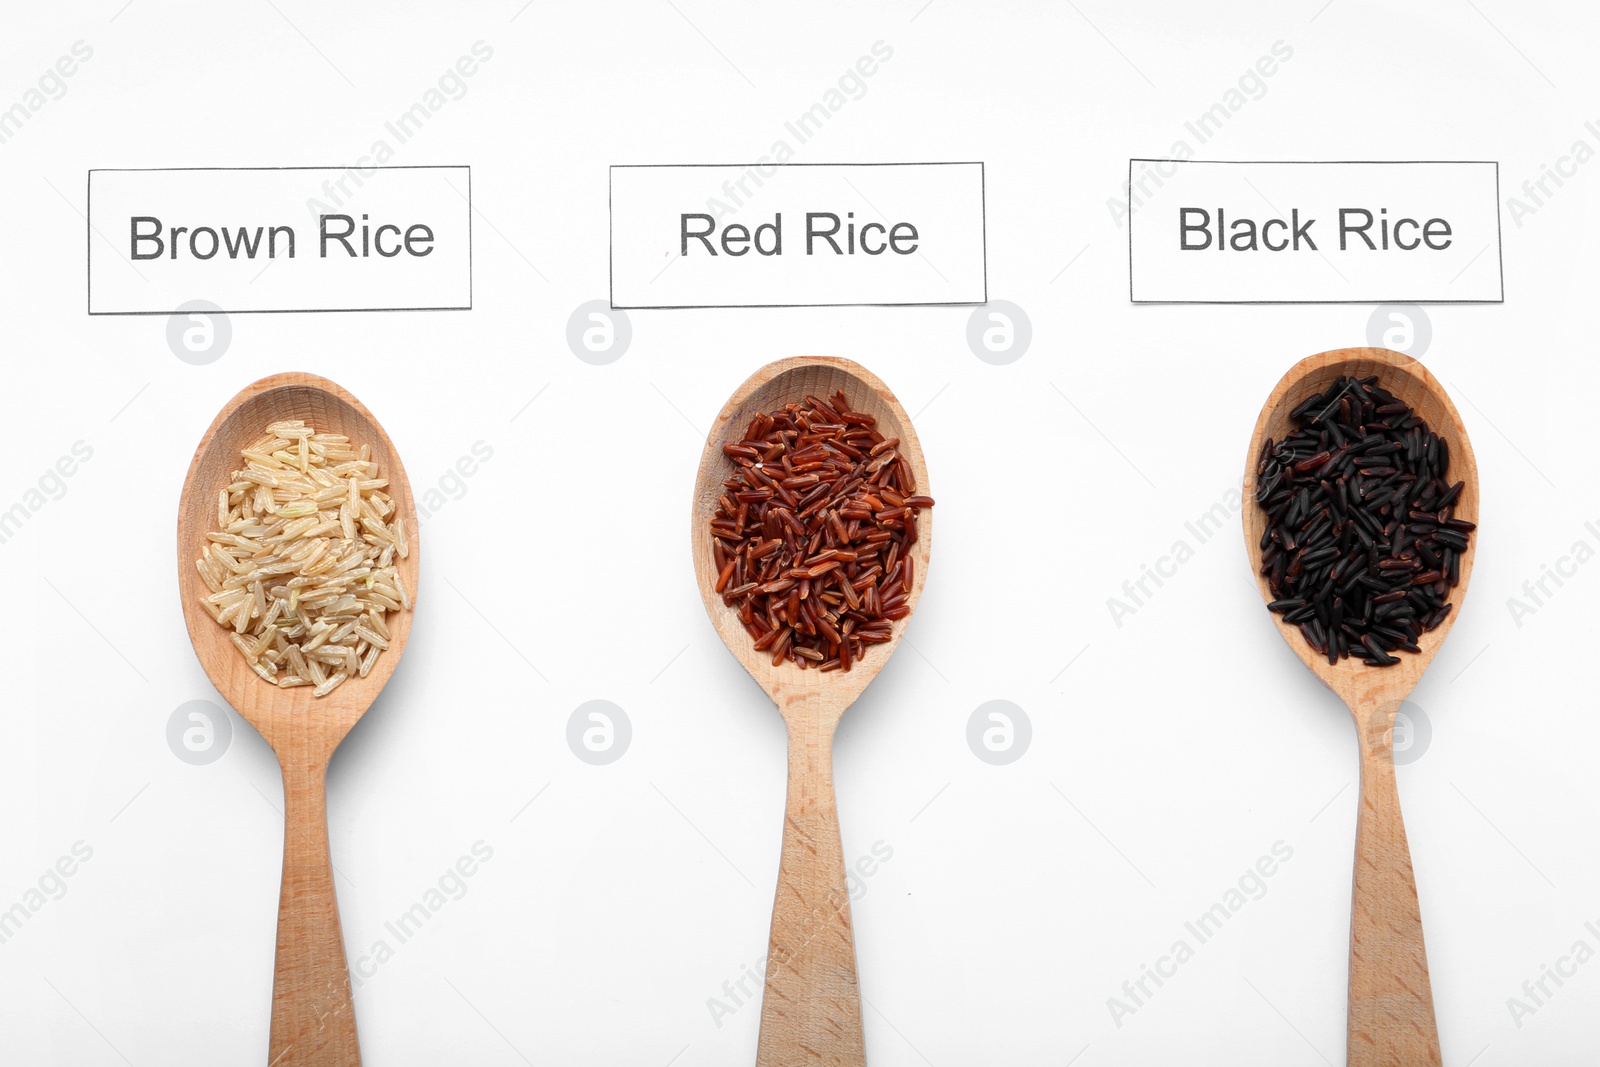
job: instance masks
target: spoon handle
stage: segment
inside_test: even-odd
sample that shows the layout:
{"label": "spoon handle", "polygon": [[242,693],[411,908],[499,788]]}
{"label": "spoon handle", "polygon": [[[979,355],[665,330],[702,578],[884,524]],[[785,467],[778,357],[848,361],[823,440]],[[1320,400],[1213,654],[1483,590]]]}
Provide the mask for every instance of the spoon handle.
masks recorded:
{"label": "spoon handle", "polygon": [[1441,1058],[1414,874],[1397,791],[1392,744],[1393,726],[1399,700],[1358,710],[1361,736],[1361,801],[1356,838],[1349,975],[1348,1058],[1349,1067],[1407,1067],[1440,1064]]}
{"label": "spoon handle", "polygon": [[831,774],[831,746],[837,718],[823,720],[803,714],[789,719],[789,771],[784,836],[770,940],[756,1067],[863,1067],[865,1054],[848,889]]}
{"label": "spoon handle", "polygon": [[310,765],[284,763],[285,849],[279,914],[268,1067],[357,1067],[360,1063],[348,970],[337,908],[327,829],[325,783],[326,761]]}

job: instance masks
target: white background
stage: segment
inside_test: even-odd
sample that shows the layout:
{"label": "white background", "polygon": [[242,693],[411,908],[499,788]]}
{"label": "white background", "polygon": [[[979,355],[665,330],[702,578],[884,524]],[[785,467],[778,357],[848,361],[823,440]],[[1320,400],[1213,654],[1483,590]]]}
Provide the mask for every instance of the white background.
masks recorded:
{"label": "white background", "polygon": [[[191,767],[168,750],[165,723],[184,701],[216,698],[187,645],[172,568],[176,499],[192,450],[218,407],[247,382],[285,368],[319,372],[349,387],[385,422],[421,491],[483,440],[494,456],[422,530],[422,585],[410,648],[390,686],[333,761],[328,807],[346,941],[357,957],[479,839],[495,850],[468,888],[355,994],[367,1064],[750,1064],[759,1020],[754,1004],[714,1026],[706,1002],[764,952],[780,839],[785,743],[779,718],[715,637],[695,593],[685,519],[704,432],[730,391],[763,361],[800,352],[848,355],[880,373],[914,414],[938,502],[928,589],[896,658],[843,721],[835,759],[846,857],[894,848],[854,908],[869,1057],[876,1066],[1342,1063],[1356,752],[1349,716],[1281,644],[1250,582],[1235,518],[1119,629],[1105,603],[1236,484],[1259,403],[1299,357],[1366,341],[1370,306],[1131,306],[1125,233],[1108,211],[1132,157],[1162,154],[1279,39],[1295,54],[1200,153],[1202,158],[1498,158],[1507,197],[1583,137],[1596,95],[1592,21],[1570,9],[1501,3],[1171,5],[882,3],[773,10],[656,0],[618,12],[541,3],[324,8],[294,0],[239,7],[114,1],[14,12],[0,40],[5,105],[81,38],[94,56],[0,151],[6,422],[0,504],[9,507],[80,438],[95,454],[0,552],[5,735],[0,750],[0,908],[13,903],[79,839],[94,855],[0,952],[0,1062],[83,1066],[249,1063],[265,1060],[281,842],[279,774],[269,750],[242,722],[219,762]],[[1432,746],[1401,773],[1446,1064],[1562,1066],[1600,1054],[1600,962],[1590,962],[1519,1028],[1505,1004],[1600,919],[1593,562],[1518,627],[1506,604],[1600,519],[1593,479],[1594,165],[1505,233],[1506,303],[1433,307],[1427,361],[1462,408],[1482,468],[1483,524],[1471,596],[1415,698],[1432,723]],[[570,312],[606,292],[606,166],[617,161],[712,162],[755,157],[880,39],[895,55],[796,157],[815,161],[985,159],[991,296],[1025,308],[1033,343],[1009,366],[981,362],[968,347],[966,308],[634,312],[628,351],[605,367],[575,359],[564,338]],[[473,312],[233,316],[231,348],[209,367],[174,358],[163,319],[85,316],[82,178],[90,166],[325,165],[362,154],[480,38],[495,54],[393,161],[473,165],[476,308]],[[1281,838],[1294,857],[1144,1008],[1115,1027],[1107,1000]],[[980,763],[964,740],[968,715],[991,698],[1016,701],[1033,721],[1032,747],[1009,767]],[[601,697],[628,710],[633,746],[610,767],[582,764],[564,742],[572,709]]]}

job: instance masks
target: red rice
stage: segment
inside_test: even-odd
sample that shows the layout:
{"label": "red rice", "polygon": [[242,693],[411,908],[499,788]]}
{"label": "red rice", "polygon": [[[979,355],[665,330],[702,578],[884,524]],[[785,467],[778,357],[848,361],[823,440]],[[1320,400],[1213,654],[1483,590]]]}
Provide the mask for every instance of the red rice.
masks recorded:
{"label": "red rice", "polygon": [[916,542],[918,509],[934,506],[933,498],[919,495],[910,465],[898,451],[899,438],[884,438],[871,415],[851,409],[842,389],[827,401],[808,395],[803,402],[755,418],[740,441],[722,446],[734,467],[710,524],[718,593],[737,611],[757,650],[770,652],[774,666],[787,659],[802,668],[849,670],[868,645],[890,641],[894,622],[910,614],[907,599],[915,581],[910,549]]}

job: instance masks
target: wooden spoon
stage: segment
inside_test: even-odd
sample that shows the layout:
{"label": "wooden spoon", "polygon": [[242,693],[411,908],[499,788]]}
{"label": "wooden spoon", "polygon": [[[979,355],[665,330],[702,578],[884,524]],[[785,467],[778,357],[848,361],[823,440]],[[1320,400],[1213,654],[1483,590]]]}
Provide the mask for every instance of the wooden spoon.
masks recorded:
{"label": "wooden spoon", "polygon": [[[694,490],[691,542],[699,587],[711,621],[733,654],[777,705],[788,730],[789,773],[783,845],[773,915],[757,1060],[758,1067],[859,1067],[866,1062],[846,874],[831,775],[831,744],[841,715],[887,663],[909,620],[898,620],[892,641],[870,645],[849,671],[801,670],[788,661],[773,667],[770,655],[755,651],[752,639],[719,593],[709,525],[733,468],[721,445],[739,441],[755,416],[814,395],[823,399],[842,388],[852,408],[875,416],[880,433],[900,439],[899,452],[911,466],[920,493],[928,492],[925,460],[908,415],[881,380],[855,362],[831,357],[796,357],[768,364],[743,383],[725,405],[708,437]],[[914,608],[925,582],[931,535],[929,510],[918,511],[918,538],[908,551],[916,565],[906,604]]]}
{"label": "wooden spoon", "polygon": [[217,494],[243,462],[240,453],[273,421],[301,418],[321,432],[340,433],[369,447],[405,524],[410,548],[408,558],[394,561],[414,600],[418,587],[418,528],[413,497],[400,458],[384,429],[358,400],[333,382],[307,374],[285,372],[250,384],[223,407],[198,446],[184,485],[178,521],[177,554],[181,599],[190,637],[201,664],[218,691],[274,748],[284,777],[285,838],[269,1053],[270,1067],[345,1067],[360,1064],[349,977],[337,908],[326,821],[325,773],[333,752],[389,680],[405,648],[414,613],[402,610],[389,616],[390,647],[379,655],[367,678],[352,677],[324,698],[313,698],[310,686],[280,689],[256,675],[229,639],[230,629],[218,625],[198,601],[209,593],[194,564],[216,522]]}
{"label": "wooden spoon", "polygon": [[[1405,1067],[1440,1064],[1440,1052],[1413,870],[1397,792],[1393,759],[1393,725],[1399,707],[1416,685],[1460,612],[1474,559],[1476,536],[1459,558],[1459,583],[1449,595],[1456,607],[1439,626],[1418,638],[1420,653],[1397,652],[1400,664],[1374,668],[1353,657],[1332,665],[1308,645],[1296,626],[1275,613],[1270,616],[1293,651],[1352,711],[1361,744],[1361,802],[1356,841],[1350,951],[1347,1058],[1351,1067]],[[1273,600],[1266,577],[1260,573],[1265,515],[1255,503],[1257,462],[1264,439],[1282,440],[1290,428],[1290,412],[1303,400],[1326,389],[1339,376],[1378,376],[1378,384],[1405,402],[1450,446],[1449,478],[1466,482],[1455,504],[1455,516],[1476,522],[1479,503],[1477,468],[1468,436],[1456,409],[1438,381],[1415,359],[1386,349],[1358,348],[1324,352],[1296,364],[1275,387],[1263,408],[1251,440],[1244,477],[1243,530],[1253,570],[1264,599]]]}

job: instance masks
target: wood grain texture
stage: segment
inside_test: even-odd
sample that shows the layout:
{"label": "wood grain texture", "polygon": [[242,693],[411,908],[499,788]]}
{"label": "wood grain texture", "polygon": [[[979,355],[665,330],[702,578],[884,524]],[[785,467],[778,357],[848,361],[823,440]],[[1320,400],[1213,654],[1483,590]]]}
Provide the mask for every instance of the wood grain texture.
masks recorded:
{"label": "wood grain texture", "polygon": [[[1441,1063],[1415,879],[1396,787],[1393,759],[1393,725],[1399,706],[1412,691],[1461,612],[1478,544],[1475,533],[1459,562],[1459,582],[1450,595],[1455,608],[1440,626],[1418,638],[1419,654],[1399,653],[1401,663],[1385,668],[1370,667],[1352,657],[1331,665],[1306,643],[1298,628],[1275,613],[1268,616],[1297,656],[1346,703],[1352,714],[1361,746],[1361,793],[1353,880],[1347,1060],[1351,1067],[1408,1067]],[[1326,352],[1301,361],[1282,378],[1265,403],[1247,452],[1242,523],[1251,566],[1264,600],[1273,599],[1266,578],[1260,572],[1260,541],[1267,519],[1255,502],[1257,460],[1265,439],[1281,440],[1290,428],[1290,411],[1307,397],[1325,390],[1337,377],[1378,375],[1380,385],[1411,406],[1450,446],[1452,477],[1466,483],[1456,505],[1456,516],[1476,523],[1479,512],[1478,472],[1470,441],[1458,412],[1441,385],[1417,360],[1385,349],[1361,348]]]}
{"label": "wood grain texture", "polygon": [[1392,743],[1394,720],[1400,700],[1367,705],[1356,712],[1362,731],[1361,788],[1353,878],[1348,1019],[1348,1063],[1365,1067],[1389,1067],[1440,1064],[1440,1052],[1417,892],[1396,783]]}
{"label": "wood grain texture", "polygon": [[[858,1067],[865,1062],[860,1002],[846,877],[831,771],[831,744],[840,717],[885,665],[904,632],[910,616],[895,623],[891,641],[869,647],[849,672],[803,670],[786,661],[774,667],[769,656],[754,650],[752,640],[714,588],[717,581],[709,525],[732,465],[720,449],[725,442],[739,440],[755,415],[843,388],[852,407],[876,416],[880,433],[900,438],[899,450],[911,467],[920,493],[929,493],[925,460],[908,415],[880,379],[852,361],[829,357],[797,357],[768,364],[741,385],[721,411],[708,437],[695,486],[691,520],[691,543],[698,586],[711,621],[731,651],[778,707],[788,730],[789,772],[783,844],[773,915],[757,1061],[758,1067]],[[925,508],[918,513],[918,541],[908,550],[916,565],[906,604],[914,609],[925,584],[931,545],[931,513]]]}
{"label": "wood grain texture", "polygon": [[862,1065],[865,1061],[860,999],[849,905],[849,894],[831,773],[831,744],[838,717],[822,714],[797,718],[789,728],[789,771],[784,834],[769,946],[757,1067],[785,1067],[792,1064]]}
{"label": "wood grain texture", "polygon": [[360,1061],[350,982],[335,894],[326,821],[325,763],[282,762],[285,803],[285,848],[276,943],[276,960],[268,1063],[273,1067],[296,1065],[356,1066]]}
{"label": "wood grain texture", "polygon": [[[390,679],[408,641],[419,584],[419,533],[412,493],[400,457],[380,424],[352,395],[325,378],[286,372],[249,385],[223,407],[199,444],[186,479],[178,516],[177,555],[180,593],[188,631],[200,662],[220,694],[275,750],[284,778],[285,814],[284,858],[268,1063],[273,1067],[353,1067],[359,1059],[351,992],[332,875],[326,817],[325,778],[330,756]],[[257,676],[229,640],[229,630],[217,624],[198,602],[208,593],[193,564],[215,523],[217,494],[242,462],[241,449],[253,442],[271,421],[303,418],[320,432],[343,433],[358,445],[367,443],[406,526],[410,552],[396,564],[413,597],[413,610],[390,614],[391,642],[366,678],[353,677],[324,698],[313,698],[310,687],[280,689]]]}

